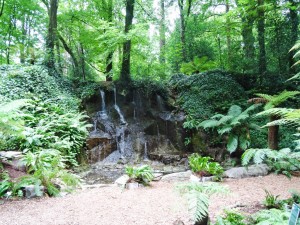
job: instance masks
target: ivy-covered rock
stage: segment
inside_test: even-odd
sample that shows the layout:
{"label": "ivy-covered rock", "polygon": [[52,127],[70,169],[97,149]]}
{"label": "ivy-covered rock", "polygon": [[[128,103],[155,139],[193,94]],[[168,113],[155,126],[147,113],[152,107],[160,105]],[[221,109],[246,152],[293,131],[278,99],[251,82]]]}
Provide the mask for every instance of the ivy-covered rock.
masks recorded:
{"label": "ivy-covered rock", "polygon": [[49,75],[48,70],[43,66],[17,66],[19,65],[9,66],[5,65],[0,67],[0,94],[1,98],[8,98],[12,100],[26,98],[38,97],[43,100],[52,100],[57,103],[61,105],[66,109],[75,110],[79,107],[79,99],[72,93],[73,91],[71,82],[67,80],[62,77]]}
{"label": "ivy-covered rock", "polygon": [[218,71],[211,71],[207,72],[188,76],[182,74],[178,74],[173,76],[170,81],[171,88],[175,91],[178,96],[177,103],[181,109],[183,109],[187,114],[189,116],[193,118],[202,120],[207,118],[211,116],[217,112],[223,112],[231,106],[234,102],[238,102],[242,99],[246,99],[245,96],[246,95],[244,89],[233,79],[224,72]]}

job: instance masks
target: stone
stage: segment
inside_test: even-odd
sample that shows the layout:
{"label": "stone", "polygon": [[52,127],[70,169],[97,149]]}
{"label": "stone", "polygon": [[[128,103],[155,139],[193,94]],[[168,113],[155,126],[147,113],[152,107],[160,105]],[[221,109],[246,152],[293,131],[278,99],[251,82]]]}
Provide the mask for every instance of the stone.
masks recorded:
{"label": "stone", "polygon": [[249,177],[262,176],[266,176],[268,173],[270,169],[269,168],[266,164],[260,164],[256,165],[252,165],[248,167],[238,167],[232,168],[224,172],[224,177],[232,178],[236,179]]}
{"label": "stone", "polygon": [[189,171],[182,172],[169,174],[162,177],[161,181],[168,182],[178,182],[187,181],[189,180],[191,175],[192,175],[192,173],[189,169]]}
{"label": "stone", "polygon": [[214,181],[215,177],[213,176],[205,177],[201,177],[203,178],[193,175],[195,174],[191,174],[190,179],[191,182],[210,182]]}
{"label": "stone", "polygon": [[22,152],[16,151],[0,151],[0,157],[2,158],[11,160],[12,159],[20,159],[22,156],[23,155]]}
{"label": "stone", "polygon": [[24,188],[25,190],[25,197],[28,198],[28,199],[42,196],[44,193],[44,187],[42,186],[37,187],[40,189],[38,190],[36,190],[36,186],[34,185],[29,185]]}
{"label": "stone", "polygon": [[163,175],[163,173],[153,173],[154,178],[153,179],[152,181],[160,181],[162,179]]}
{"label": "stone", "polygon": [[123,187],[127,184],[125,183],[128,183],[129,179],[130,179],[128,175],[124,175],[120,177],[114,182],[117,186],[119,186]]}
{"label": "stone", "polygon": [[129,190],[134,189],[136,189],[143,186],[143,185],[140,184],[136,182],[131,182],[133,183],[127,183],[125,184],[125,188]]}

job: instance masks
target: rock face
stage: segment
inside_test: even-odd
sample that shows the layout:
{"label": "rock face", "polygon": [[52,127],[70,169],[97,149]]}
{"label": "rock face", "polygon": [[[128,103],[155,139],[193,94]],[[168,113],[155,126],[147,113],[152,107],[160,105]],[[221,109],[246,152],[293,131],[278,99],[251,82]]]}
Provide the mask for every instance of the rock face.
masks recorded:
{"label": "rock face", "polygon": [[122,187],[124,187],[129,180],[130,179],[128,175],[124,175],[120,177],[115,181],[115,183],[116,185]]}
{"label": "rock face", "polygon": [[2,163],[12,167],[13,169],[18,170],[24,172],[26,172],[26,167],[24,163],[21,159],[23,156],[22,152],[16,151],[0,151],[0,162],[2,162]]}
{"label": "rock face", "polygon": [[224,172],[224,176],[230,178],[232,178],[236,179],[249,177],[262,176],[266,176],[268,173],[270,169],[269,168],[266,164],[259,164],[257,165],[252,165],[248,167],[240,167],[232,168]]}
{"label": "rock face", "polygon": [[93,97],[86,102],[86,108],[90,116],[93,120],[94,126],[87,141],[89,163],[95,163],[101,161],[108,163],[116,163],[120,161],[133,162],[144,160],[158,160],[168,164],[178,164],[185,155],[184,152],[185,148],[184,141],[186,135],[182,125],[185,118],[184,113],[172,113],[172,109],[165,104],[166,101],[159,94],[153,93],[148,96],[144,94],[142,90],[135,89],[123,91],[111,86],[99,91],[99,95]]}

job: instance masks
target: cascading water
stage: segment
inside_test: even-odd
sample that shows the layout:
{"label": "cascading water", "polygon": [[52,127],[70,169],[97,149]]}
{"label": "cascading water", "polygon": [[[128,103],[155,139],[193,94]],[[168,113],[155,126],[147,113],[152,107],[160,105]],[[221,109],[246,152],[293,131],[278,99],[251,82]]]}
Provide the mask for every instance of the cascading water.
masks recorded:
{"label": "cascading water", "polygon": [[100,118],[104,120],[109,118],[108,117],[106,110],[105,97],[105,92],[102,90],[100,90],[101,102],[101,110],[99,114]]}
{"label": "cascading water", "polygon": [[144,157],[143,157],[145,161],[149,160],[148,155],[147,141],[146,143],[145,141],[144,146]]}

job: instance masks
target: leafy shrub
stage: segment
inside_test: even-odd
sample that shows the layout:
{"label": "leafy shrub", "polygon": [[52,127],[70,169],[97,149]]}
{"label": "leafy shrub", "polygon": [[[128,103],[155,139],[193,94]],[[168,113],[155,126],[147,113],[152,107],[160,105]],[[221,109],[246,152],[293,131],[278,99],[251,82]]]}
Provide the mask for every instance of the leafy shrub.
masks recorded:
{"label": "leafy shrub", "polygon": [[278,199],[279,195],[276,195],[276,196],[269,192],[270,191],[265,190],[266,195],[263,204],[269,209],[273,208],[277,208],[277,209],[281,207],[281,203]]}
{"label": "leafy shrub", "polygon": [[10,178],[7,172],[1,171],[0,172],[0,198],[2,197],[12,188],[13,184],[10,180]]}
{"label": "leafy shrub", "polygon": [[197,73],[202,72],[213,69],[215,69],[217,66],[215,62],[211,60],[209,60],[207,56],[202,57],[200,58],[196,57],[195,56],[192,62],[184,63],[181,64],[180,72],[189,75]]}
{"label": "leafy shrub", "polygon": [[246,225],[245,218],[246,217],[237,212],[233,211],[225,211],[225,214],[227,214],[223,217],[218,217],[216,222],[215,225]]}
{"label": "leafy shrub", "polygon": [[136,181],[140,183],[147,184],[152,181],[153,177],[154,179],[153,171],[149,165],[143,165],[139,167],[137,167],[127,166],[125,169],[125,173],[129,176],[130,180],[132,180]]}
{"label": "leafy shrub", "polygon": [[290,171],[296,170],[300,170],[300,152],[292,152],[289,148],[285,148],[278,151],[277,150],[265,149],[248,149],[242,156],[242,164],[244,165],[248,165],[251,161],[252,159],[255,164],[259,164],[264,162],[268,164],[270,168],[274,170],[277,173],[282,173],[289,177],[291,176]]}
{"label": "leafy shrub", "polygon": [[289,211],[276,209],[272,208],[274,209],[264,210],[263,210],[254,215],[256,225],[279,225],[288,224],[290,213]]}
{"label": "leafy shrub", "polygon": [[189,164],[192,170],[192,171],[201,176],[210,175],[216,175],[217,177],[221,177],[224,171],[222,167],[219,163],[215,162],[211,162],[211,159],[213,158],[207,157],[203,157],[198,154],[199,153],[195,153],[191,155],[190,155],[188,159],[189,159]]}

